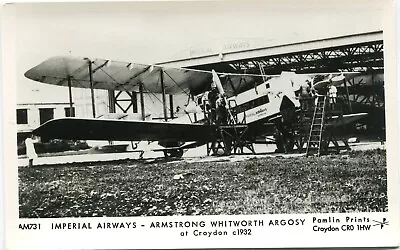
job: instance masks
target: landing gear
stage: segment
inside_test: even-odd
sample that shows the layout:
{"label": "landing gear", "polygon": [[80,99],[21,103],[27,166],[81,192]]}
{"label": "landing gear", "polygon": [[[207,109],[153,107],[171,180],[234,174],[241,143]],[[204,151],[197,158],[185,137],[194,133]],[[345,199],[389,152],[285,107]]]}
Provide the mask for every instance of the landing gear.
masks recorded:
{"label": "landing gear", "polygon": [[295,143],[292,126],[293,122],[291,121],[286,123],[278,119],[275,123],[275,130],[274,137],[276,144],[277,148],[276,152],[283,153],[288,153],[293,152],[294,147]]}
{"label": "landing gear", "polygon": [[183,149],[169,149],[162,151],[164,152],[164,156],[167,158],[171,158],[172,157],[176,158],[180,158],[182,157],[184,152],[183,153]]}
{"label": "landing gear", "polygon": [[232,142],[227,140],[226,141],[218,140],[207,144],[207,153],[208,155],[219,156],[230,155],[231,153],[232,146]]}
{"label": "landing gear", "polygon": [[248,126],[239,124],[240,125],[223,125],[219,126],[216,134],[216,138],[214,141],[207,144],[207,155],[216,155],[220,156],[222,155],[241,154],[245,154],[244,150],[247,149],[255,155],[255,151],[253,145],[253,138],[249,133]]}
{"label": "landing gear", "polygon": [[289,133],[281,133],[280,131],[276,131],[276,132],[274,135],[275,140],[277,148],[276,152],[279,153],[288,153],[293,152],[295,142],[293,136]]}
{"label": "landing gear", "polygon": [[276,152],[284,153],[288,153],[293,152],[294,147],[295,143],[293,129],[293,125],[297,122],[296,109],[294,104],[287,96],[283,96],[280,108],[281,118],[275,121],[275,126],[276,130],[274,135],[277,148]]}
{"label": "landing gear", "polygon": [[166,149],[163,149],[164,156],[167,158],[180,158],[183,156],[184,150],[181,148],[180,148],[183,144],[182,142],[172,141],[160,141],[158,144]]}

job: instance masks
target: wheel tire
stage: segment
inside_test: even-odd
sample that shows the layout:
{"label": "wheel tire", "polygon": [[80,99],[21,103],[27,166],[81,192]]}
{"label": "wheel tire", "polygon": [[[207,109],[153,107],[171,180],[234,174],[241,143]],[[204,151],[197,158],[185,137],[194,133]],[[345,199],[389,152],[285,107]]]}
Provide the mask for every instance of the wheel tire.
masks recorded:
{"label": "wheel tire", "polygon": [[177,149],[175,153],[175,157],[180,158],[182,157],[184,152],[183,149]]}
{"label": "wheel tire", "polygon": [[174,157],[181,158],[183,155],[183,149],[173,149],[169,150],[164,150],[164,156],[167,158]]}

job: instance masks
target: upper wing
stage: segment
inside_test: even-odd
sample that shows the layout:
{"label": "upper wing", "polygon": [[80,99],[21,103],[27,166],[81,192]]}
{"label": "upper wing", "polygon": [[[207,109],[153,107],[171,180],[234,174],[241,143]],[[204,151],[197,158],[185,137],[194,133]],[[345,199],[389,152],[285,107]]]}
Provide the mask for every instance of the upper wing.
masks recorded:
{"label": "upper wing", "polygon": [[84,140],[100,140],[123,141],[138,141],[142,140],[153,141],[171,140],[184,142],[189,141],[207,141],[215,136],[215,126],[199,124],[184,124],[160,122],[136,121],[117,120],[95,119],[67,118],[61,118],[48,121],[33,131],[33,134],[40,136],[44,138],[59,139]]}
{"label": "upper wing", "polygon": [[[168,68],[160,66],[121,62],[99,59],[91,60],[87,58],[71,57],[52,57],[24,73],[26,77],[32,80],[54,85],[63,86],[68,86],[69,79],[72,87],[85,88],[91,88],[89,71],[91,72],[93,85],[93,89],[102,89],[128,91],[139,91],[139,84],[143,83],[144,92],[161,93],[162,89],[161,79],[164,84],[164,90],[166,94],[190,93],[197,94],[202,92],[209,87],[212,80],[212,73],[207,71],[179,68]],[[243,85],[254,83],[255,79],[263,76],[257,75],[218,73],[221,76],[229,76],[229,81],[225,81],[224,84],[238,88]]]}
{"label": "upper wing", "polygon": [[[172,94],[187,93],[198,94],[203,92],[208,89],[212,80],[212,72],[199,70],[180,68],[170,68],[157,65],[151,65],[113,61],[102,59],[91,59],[80,57],[59,56],[50,58],[26,72],[25,76],[31,80],[59,86],[68,86],[69,81],[72,87],[85,88],[91,88],[91,75],[94,89],[101,89],[127,91],[139,91],[139,84],[143,84],[144,92],[162,93],[164,87],[165,94]],[[225,91],[230,96],[235,95],[250,86],[256,84],[277,76],[266,76],[250,74],[243,74],[223,73],[217,72]],[[314,86],[316,89],[322,87],[329,83],[328,79],[332,78],[333,82],[341,84],[343,82],[339,76],[343,75],[347,79],[355,76],[355,73],[339,73],[313,74],[298,75],[297,81],[304,82],[304,76],[321,79]]]}

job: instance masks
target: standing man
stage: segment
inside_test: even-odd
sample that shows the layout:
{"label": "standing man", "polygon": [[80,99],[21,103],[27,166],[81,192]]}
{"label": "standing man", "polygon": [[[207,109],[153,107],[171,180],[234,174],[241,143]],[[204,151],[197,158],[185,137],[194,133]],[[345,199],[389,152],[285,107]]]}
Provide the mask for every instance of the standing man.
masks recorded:
{"label": "standing man", "polygon": [[201,102],[200,106],[202,109],[204,114],[207,115],[209,111],[210,107],[209,108],[208,97],[209,91],[207,91],[202,95],[201,100]]}
{"label": "standing man", "polygon": [[29,137],[25,140],[26,152],[28,158],[29,164],[28,162],[28,167],[33,167],[33,160],[38,158],[38,156],[35,150],[34,145],[34,135],[31,135],[31,137]]}
{"label": "standing man", "polygon": [[219,96],[216,102],[216,120],[217,124],[222,125],[223,125],[227,124],[228,112],[226,106],[226,104],[225,99],[223,95],[219,95]]}
{"label": "standing man", "polygon": [[337,89],[332,83],[332,81],[329,86],[328,95],[329,99],[330,107],[332,110],[335,108],[337,95]]}
{"label": "standing man", "polygon": [[306,111],[310,108],[308,104],[311,97],[310,92],[310,88],[307,83],[301,86],[300,87],[300,95],[299,99],[301,106],[301,108],[305,111]]}
{"label": "standing man", "polygon": [[216,102],[218,98],[219,93],[215,82],[212,82],[211,85],[211,89],[209,93],[208,94],[208,99],[210,107],[210,124],[215,124],[216,122]]}

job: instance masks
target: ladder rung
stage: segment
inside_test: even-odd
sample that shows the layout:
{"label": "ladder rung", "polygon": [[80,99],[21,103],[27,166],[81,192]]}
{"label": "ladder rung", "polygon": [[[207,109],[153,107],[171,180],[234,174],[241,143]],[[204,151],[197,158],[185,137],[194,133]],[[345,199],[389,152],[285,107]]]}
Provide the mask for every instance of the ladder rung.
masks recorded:
{"label": "ladder rung", "polygon": [[325,103],[326,97],[317,97],[317,102],[314,109],[314,114],[312,118],[312,123],[311,123],[309,136],[307,144],[307,152],[306,154],[308,155],[310,150],[315,151],[314,155],[319,155],[320,150],[321,146],[322,133],[323,129],[323,122],[325,114]]}

